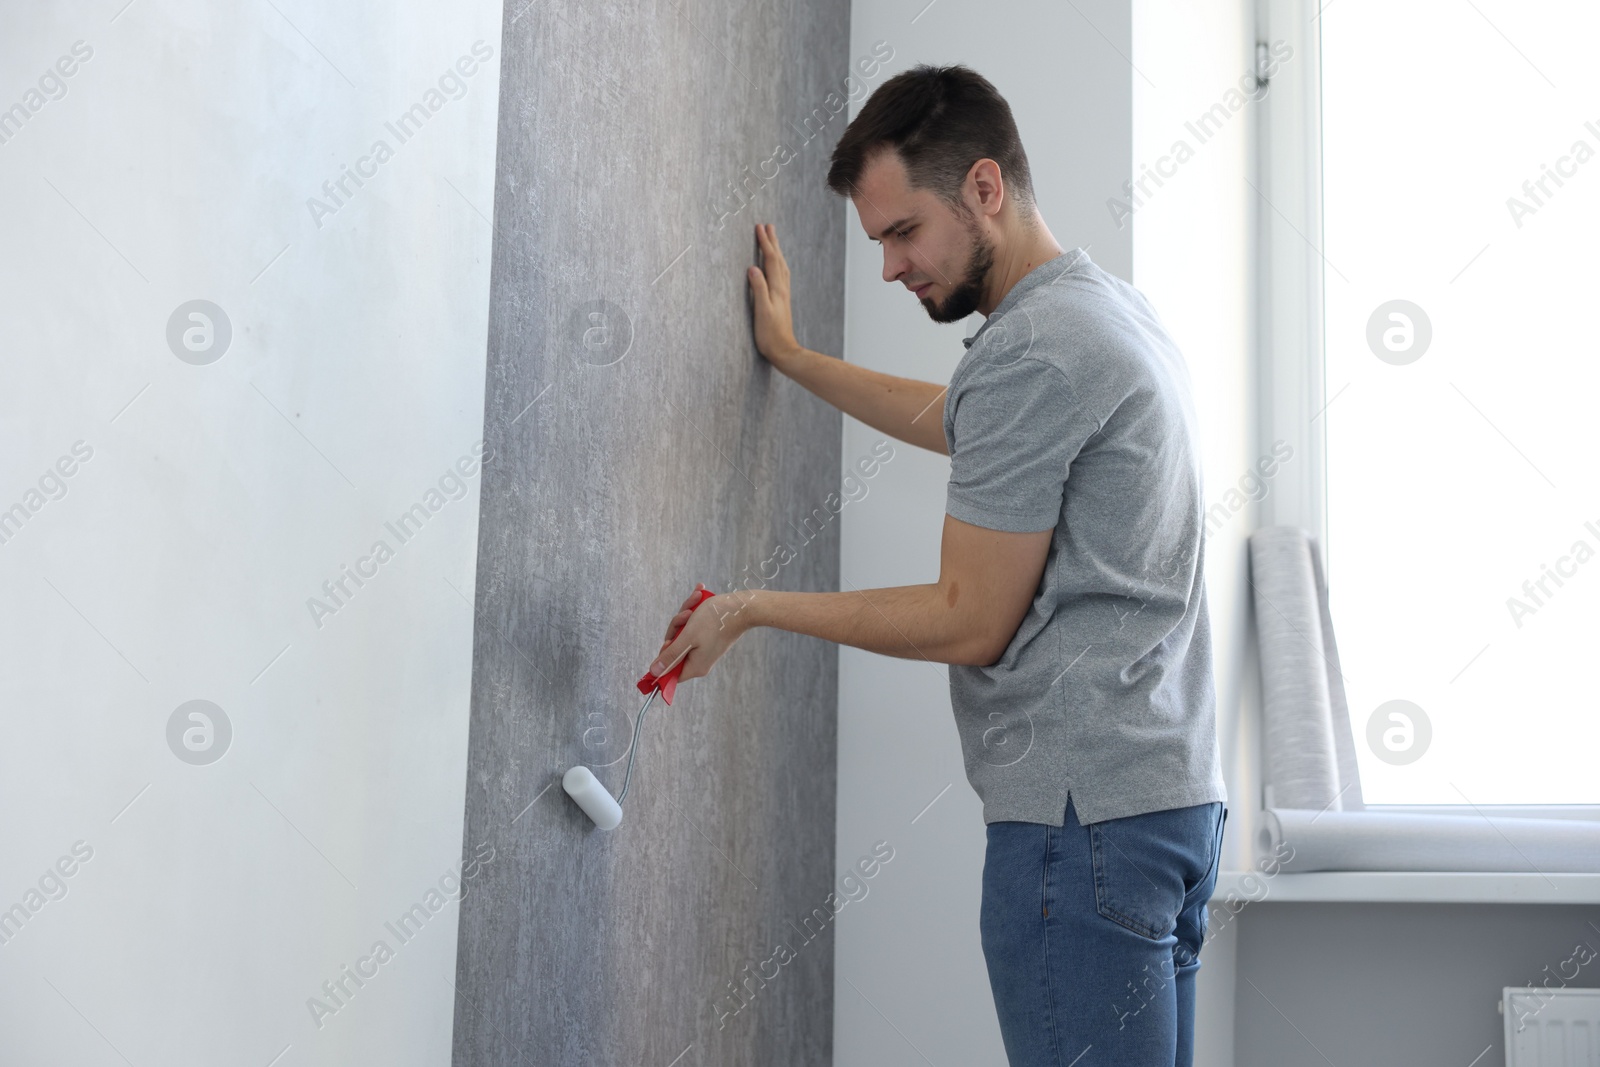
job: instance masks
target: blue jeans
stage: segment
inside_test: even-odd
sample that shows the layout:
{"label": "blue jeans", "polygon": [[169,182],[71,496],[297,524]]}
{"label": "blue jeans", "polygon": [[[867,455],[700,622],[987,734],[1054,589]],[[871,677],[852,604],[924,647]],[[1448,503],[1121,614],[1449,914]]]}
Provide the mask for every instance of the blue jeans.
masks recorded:
{"label": "blue jeans", "polygon": [[1009,1067],[1191,1067],[1196,974],[1207,921],[1207,905],[1215,884],[1226,811],[1221,801],[1080,825],[1069,797],[1063,827],[1007,820],[988,824],[980,923],[981,939]]}

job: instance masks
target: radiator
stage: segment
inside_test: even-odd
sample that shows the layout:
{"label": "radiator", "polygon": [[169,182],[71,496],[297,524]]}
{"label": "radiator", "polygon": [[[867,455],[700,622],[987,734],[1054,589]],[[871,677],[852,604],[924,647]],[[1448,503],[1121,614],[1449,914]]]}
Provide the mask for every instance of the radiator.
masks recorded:
{"label": "radiator", "polygon": [[1505,987],[1499,1007],[1504,1018],[1505,1067],[1600,1067],[1600,989],[1552,989],[1536,987]]}

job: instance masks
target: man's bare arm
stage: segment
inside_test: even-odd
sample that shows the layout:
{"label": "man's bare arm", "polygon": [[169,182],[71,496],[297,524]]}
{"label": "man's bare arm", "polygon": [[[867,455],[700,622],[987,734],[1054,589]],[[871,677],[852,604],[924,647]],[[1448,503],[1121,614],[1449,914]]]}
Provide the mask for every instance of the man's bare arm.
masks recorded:
{"label": "man's bare arm", "polygon": [[943,401],[947,387],[928,382],[885,374],[795,345],[795,349],[768,360],[784,374],[845,413],[882,432],[910,444],[942,454],[949,455],[943,427]]}
{"label": "man's bare arm", "polygon": [[780,371],[843,412],[880,431],[912,445],[948,455],[944,434],[942,401],[947,387],[938,384],[884,374],[804,348],[795,340],[792,323],[789,270],[770,223],[756,226],[764,267],[751,267],[748,273],[753,309],[755,339],[759,351]]}
{"label": "man's bare arm", "polygon": [[[936,583],[845,592],[813,593],[759,590],[737,592],[712,599],[713,615],[718,626],[734,626],[739,633],[755,626],[770,626],[892,656],[949,664],[992,665],[1004,654],[1039,588],[1053,532],[1009,533],[971,525],[946,515],[943,534],[940,577]],[[681,626],[685,611],[673,623]]]}

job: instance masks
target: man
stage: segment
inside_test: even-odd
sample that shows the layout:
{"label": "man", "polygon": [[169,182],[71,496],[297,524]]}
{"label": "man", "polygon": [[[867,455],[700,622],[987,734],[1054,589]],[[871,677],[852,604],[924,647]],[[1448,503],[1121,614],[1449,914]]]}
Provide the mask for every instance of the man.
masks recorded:
{"label": "man", "polygon": [[[775,367],[851,416],[900,440],[951,456],[938,582],[839,594],[766,591],[719,595],[672,618],[653,673],[684,659],[683,679],[703,676],[746,629],[769,625],[880,653],[946,663],[969,782],[982,799],[987,839],[979,929],[1005,1048],[1012,1067],[1188,1065],[1192,1060],[1194,985],[1225,816],[1205,593],[1200,468],[1187,372],[1180,354],[1140,292],[1054,240],[1035,206],[1028,164],[1008,105],[989,82],[968,68],[918,66],[883,83],[843,134],[832,156],[829,187],[852,200],[868,237],[883,247],[885,281],[905,284],[937,323],[986,316],[947,387],[883,374],[802,348],[792,333],[789,272],[771,225],[756,227],[765,267],[749,269],[757,348]],[[943,398],[942,428],[930,415]]]}

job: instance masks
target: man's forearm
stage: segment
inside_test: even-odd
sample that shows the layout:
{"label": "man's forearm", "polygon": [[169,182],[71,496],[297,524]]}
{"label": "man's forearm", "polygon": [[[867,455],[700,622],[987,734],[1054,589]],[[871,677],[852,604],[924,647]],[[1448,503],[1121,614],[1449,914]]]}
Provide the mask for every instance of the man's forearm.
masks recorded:
{"label": "man's forearm", "polygon": [[949,454],[944,434],[942,401],[947,387],[928,382],[889,375],[803,348],[798,348],[773,361],[778,369],[819,397],[867,425],[903,441],[942,454]]}
{"label": "man's forearm", "polygon": [[932,584],[837,592],[818,593],[760,590],[735,592],[740,606],[723,617],[727,625],[774,627],[886,655],[949,664],[991,664],[996,657],[986,636],[978,632],[967,613],[950,605],[942,586]]}

